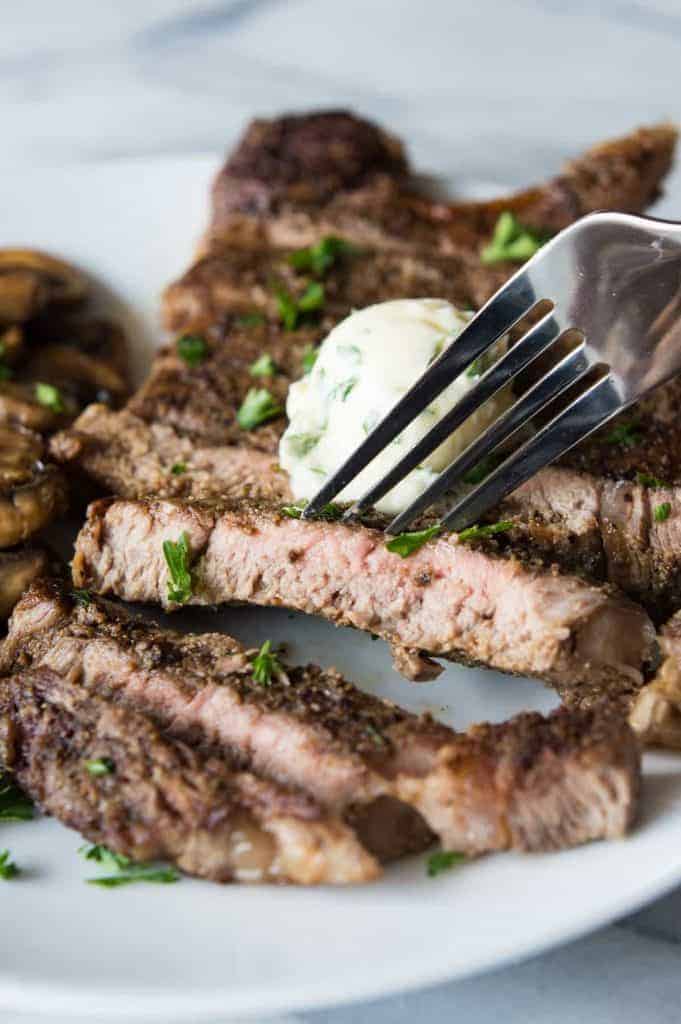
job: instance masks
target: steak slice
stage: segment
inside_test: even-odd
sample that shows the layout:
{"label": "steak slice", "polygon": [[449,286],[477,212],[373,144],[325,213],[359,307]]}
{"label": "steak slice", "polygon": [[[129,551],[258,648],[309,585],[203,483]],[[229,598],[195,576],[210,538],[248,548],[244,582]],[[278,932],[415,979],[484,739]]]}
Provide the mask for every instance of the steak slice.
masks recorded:
{"label": "steak slice", "polygon": [[[659,196],[660,182],[671,166],[677,133],[670,123],[640,129],[627,136],[597,145],[567,165],[557,178],[509,197],[483,202],[440,203],[419,194],[418,182],[409,172],[400,147],[373,125],[344,112],[316,113],[253,123],[215,181],[212,196],[212,217],[205,248],[210,249],[215,239],[228,239],[238,247],[295,247],[309,245],[331,233],[373,249],[396,248],[415,253],[418,249],[445,254],[478,254],[482,240],[487,240],[501,212],[509,209],[527,226],[543,231],[557,232],[582,215],[601,208],[638,212]],[[346,163],[348,148],[355,158]]]}
{"label": "steak slice", "polygon": [[408,850],[423,849],[436,833],[445,847],[473,854],[499,849],[541,850],[622,834],[633,820],[638,795],[639,757],[633,735],[623,719],[600,711],[562,711],[545,719],[538,715],[522,715],[500,726],[478,726],[462,736],[426,716],[418,718],[389,703],[362,693],[334,672],[311,667],[283,667],[266,687],[254,682],[252,655],[225,634],[180,635],[128,617],[122,610],[94,598],[84,607],[51,584],[35,584],[15,610],[3,654],[3,671],[49,670],[86,693],[153,718],[169,735],[211,752],[219,750],[246,769],[304,790],[331,813],[343,813],[368,847],[385,859]]}
{"label": "steak slice", "polygon": [[77,540],[73,569],[76,585],[135,601],[151,601],[169,608],[167,568],[162,550],[163,540],[177,541],[186,531],[192,553],[193,591],[189,603],[203,605],[238,602],[291,607],[380,635],[396,649],[489,665],[502,670],[535,676],[552,684],[565,699],[589,703],[602,694],[604,686],[613,698],[641,686],[643,669],[654,648],[654,628],[643,610],[610,590],[509,555],[496,540],[482,547],[458,543],[455,534],[432,539],[406,560],[386,550],[384,532],[366,525],[291,519],[271,504],[241,503],[110,500],[93,503]]}
{"label": "steak slice", "polygon": [[[123,708],[45,668],[17,673],[0,681],[0,759],[42,809],[94,841],[135,860],[169,859],[188,873],[218,881],[287,881],[305,884],[367,882],[379,874],[378,866],[344,823],[329,818],[305,795],[291,792],[230,765],[225,758],[207,755],[161,733],[145,715]],[[110,763],[112,771],[96,775],[89,773],[86,762],[100,759]]]}
{"label": "steak slice", "polygon": [[576,563],[587,567],[593,576],[611,581],[644,605],[658,622],[666,619],[681,603],[681,439],[678,425],[681,412],[681,383],[673,381],[624,414],[553,466],[543,470],[511,494],[500,515],[513,515],[528,526],[532,542],[541,549],[552,551],[565,565]]}

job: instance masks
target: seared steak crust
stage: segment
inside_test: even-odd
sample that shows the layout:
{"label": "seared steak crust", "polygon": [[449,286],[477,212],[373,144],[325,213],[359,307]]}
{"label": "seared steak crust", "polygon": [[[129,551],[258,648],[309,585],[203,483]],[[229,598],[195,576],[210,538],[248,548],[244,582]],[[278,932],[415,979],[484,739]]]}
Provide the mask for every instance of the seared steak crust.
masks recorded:
{"label": "seared steak crust", "polygon": [[366,155],[358,175],[351,162],[349,175],[336,169],[329,175],[315,173],[310,161],[299,161],[293,170],[265,182],[257,165],[268,166],[272,141],[281,145],[281,163],[288,163],[289,148],[282,138],[315,131],[321,115],[311,114],[292,119],[284,118],[250,129],[246,135],[247,159],[243,160],[244,144],[237,151],[237,174],[231,158],[214,184],[212,220],[206,246],[209,250],[215,238],[228,238],[241,247],[282,247],[308,245],[328,234],[337,234],[373,249],[391,248],[477,256],[482,241],[488,237],[501,211],[511,210],[527,225],[540,230],[557,231],[587,212],[599,209],[641,210],[659,195],[660,182],[671,165],[677,132],[671,124],[644,128],[628,136],[598,145],[567,166],[562,174],[547,183],[498,200],[486,202],[437,203],[420,195],[402,160],[397,165],[373,154],[365,145],[367,123],[356,119],[343,120],[343,132],[335,145],[333,121],[325,121],[327,158],[339,165],[350,134],[355,134],[354,148]]}
{"label": "seared steak crust", "polygon": [[433,539],[405,560],[387,551],[383,532],[365,525],[291,519],[267,503],[129,501],[120,499],[94,503],[77,541],[73,570],[76,584],[131,600],[156,602],[168,607],[166,567],[162,551],[163,540],[176,540],[186,530],[192,551],[194,587],[190,603],[210,605],[233,601],[292,607],[380,635],[398,649],[487,664],[508,671],[535,676],[551,683],[565,698],[588,703],[597,698],[605,684],[614,697],[637,688],[654,646],[654,630],[644,611],[613,592],[512,557],[494,540],[483,547],[458,543],[455,535]]}
{"label": "seared steak crust", "polygon": [[4,671],[50,670],[87,693],[150,717],[175,738],[191,742],[199,752],[221,752],[233,763],[306,791],[331,814],[342,811],[369,848],[383,859],[426,846],[436,832],[445,847],[474,854],[496,849],[546,849],[623,833],[631,822],[637,800],[639,767],[637,749],[627,724],[602,712],[561,712],[552,716],[522,715],[501,726],[480,726],[461,736],[426,716],[418,719],[392,704],[363,694],[332,671],[285,667],[266,688],[253,681],[251,655],[226,635],[184,636],[129,618],[121,610],[95,599],[84,608],[51,584],[35,584],[16,609],[2,656]]}
{"label": "seared steak crust", "polygon": [[[3,762],[39,806],[85,836],[135,860],[169,859],[187,872],[218,881],[358,882],[375,878],[379,868],[342,822],[328,820],[307,796],[285,790],[231,766],[225,759],[206,755],[162,734],[145,715],[120,707],[44,668],[7,677],[0,685],[0,739]],[[88,760],[108,761],[112,770],[96,776],[87,771]]]}

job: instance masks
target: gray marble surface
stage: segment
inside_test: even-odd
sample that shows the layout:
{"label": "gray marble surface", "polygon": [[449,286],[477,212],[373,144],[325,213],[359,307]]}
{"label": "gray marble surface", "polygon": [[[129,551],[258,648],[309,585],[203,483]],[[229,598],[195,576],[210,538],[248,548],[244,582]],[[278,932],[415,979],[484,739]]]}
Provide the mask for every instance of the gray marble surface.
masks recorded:
{"label": "gray marble surface", "polygon": [[[4,2],[0,22],[0,165],[60,165],[149,155],[223,151],[250,115],[315,105],[351,105],[409,138],[413,157],[421,167],[454,173],[460,179],[519,184],[555,170],[564,156],[592,141],[649,120],[678,117],[681,88],[681,0],[341,0],[116,0],[115,4],[77,0]],[[308,1024],[344,1024],[460,1021],[483,1024],[503,1018],[509,1024],[606,1022],[670,1024],[681,1017],[681,890],[619,924],[539,959],[486,976],[382,1002],[301,1015]],[[453,921],[453,941],[466,942]]]}

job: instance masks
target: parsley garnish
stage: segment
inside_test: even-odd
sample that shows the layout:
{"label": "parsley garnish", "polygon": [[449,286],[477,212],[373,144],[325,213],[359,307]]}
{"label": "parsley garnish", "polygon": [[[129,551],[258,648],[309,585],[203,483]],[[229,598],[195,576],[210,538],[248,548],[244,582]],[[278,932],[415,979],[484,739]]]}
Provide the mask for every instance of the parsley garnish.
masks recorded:
{"label": "parsley garnish", "polygon": [[301,316],[320,309],[324,302],[324,286],[318,282],[310,282],[302,295],[297,299],[292,296],[283,288],[277,287],[275,291],[280,318],[286,330],[295,330]]}
{"label": "parsley garnish", "polygon": [[662,522],[666,520],[671,513],[671,502],[664,502],[656,506],[655,506],[653,514],[656,522]]}
{"label": "parsley garnish", "polygon": [[59,389],[52,385],[42,382],[35,383],[35,396],[38,403],[57,414],[64,412],[65,408],[63,400]]}
{"label": "parsley garnish", "polygon": [[637,472],[635,478],[636,482],[640,485],[646,487],[664,487],[666,486],[664,482],[655,476],[642,472]]}
{"label": "parsley garnish", "polygon": [[282,672],[283,669],[276,655],[271,650],[271,641],[268,640],[264,642],[252,663],[252,673],[254,681],[259,684],[265,686],[270,686],[273,674]]}
{"label": "parsley garnish", "polygon": [[463,482],[473,485],[480,483],[496,468],[500,460],[498,456],[490,455],[482,460],[463,476]]}
{"label": "parsley garnish", "polygon": [[304,375],[310,374],[318,358],[319,350],[311,345],[307,345],[302,354],[301,363]]}
{"label": "parsley garnish", "polygon": [[267,421],[280,415],[284,410],[267,389],[260,389],[252,388],[248,392],[237,413],[237,422],[242,429],[249,430]]}
{"label": "parsley garnish", "polygon": [[290,435],[286,436],[286,444],[297,456],[301,457],[309,453],[319,442],[321,438],[321,433],[313,433],[305,433]]}
{"label": "parsley garnish", "polygon": [[10,859],[10,852],[8,849],[0,850],[0,879],[5,880],[9,880],[17,876],[19,872],[17,865],[12,861]]}
{"label": "parsley garnish", "polygon": [[328,397],[331,402],[338,397],[343,402],[345,401],[358,382],[358,377],[353,377],[340,382],[331,390]]}
{"label": "parsley garnish", "polygon": [[289,262],[295,269],[308,271],[318,277],[323,277],[341,256],[355,252],[355,247],[339,237],[333,236],[327,236],[308,248],[299,249],[290,255]]}
{"label": "parsley garnish", "polygon": [[85,766],[88,773],[94,777],[98,777],[114,773],[115,767],[114,762],[109,758],[99,758],[85,761]]}
{"label": "parsley garnish", "polygon": [[175,542],[168,540],[164,541],[162,546],[163,552],[168,569],[168,597],[169,601],[180,604],[186,603],[192,595],[192,587],[193,583],[189,563],[189,557],[190,551],[188,534],[183,531],[179,540]]}
{"label": "parsley garnish", "polygon": [[0,775],[0,821],[23,821],[30,820],[35,816],[32,802],[21,790],[12,783],[6,775]]}
{"label": "parsley garnish", "polygon": [[[328,521],[334,521],[339,519],[344,515],[344,510],[343,506],[331,502],[324,505],[314,517],[316,519]],[[284,506],[280,509],[281,513],[291,518],[300,519],[308,501],[304,501],[297,504]]]}
{"label": "parsley garnish", "polygon": [[439,850],[435,852],[428,857],[427,862],[427,873],[428,877],[435,877],[443,872],[461,864],[466,861],[466,856],[460,852]]}
{"label": "parsley garnish", "polygon": [[185,362],[190,367],[194,368],[200,365],[206,357],[207,353],[207,347],[204,338],[198,335],[187,334],[180,337],[177,341],[176,345],[178,354]]}
{"label": "parsley garnish", "polygon": [[511,530],[515,524],[511,521],[501,521],[496,523],[481,526],[475,525],[468,528],[458,533],[458,540],[461,542],[473,541]]}
{"label": "parsley garnish", "polygon": [[236,317],[236,324],[240,327],[251,327],[258,326],[264,323],[266,319],[264,314],[260,312],[250,312],[252,313],[241,314]]}
{"label": "parsley garnish", "polygon": [[179,462],[171,465],[171,474],[176,476],[184,474],[187,470],[187,465],[183,462]]}
{"label": "parsley garnish", "polygon": [[609,444],[620,444],[627,448],[636,445],[641,439],[641,433],[636,429],[639,424],[635,421],[630,422],[623,422],[617,425],[605,438],[605,442]]}
{"label": "parsley garnish", "polygon": [[523,262],[535,254],[547,240],[546,236],[542,237],[522,225],[510,211],[503,211],[499,217],[495,226],[491,242],[481,250],[481,262],[487,265],[503,261]]}
{"label": "parsley garnish", "polygon": [[407,532],[398,535],[385,544],[388,551],[398,554],[404,559],[424,545],[427,541],[436,536],[441,532],[442,526],[438,524],[421,531]]}
{"label": "parsley garnish", "polygon": [[268,353],[263,353],[257,360],[252,363],[249,369],[250,375],[254,377],[273,376],[277,373],[277,368],[272,356]]}
{"label": "parsley garnish", "polygon": [[115,872],[111,875],[87,879],[88,884],[96,885],[107,888],[117,887],[138,882],[145,882],[165,884],[177,882],[181,876],[175,868],[168,866],[156,866],[152,864],[142,863],[136,864],[129,858],[123,855],[114,853],[101,845],[97,845],[81,847],[79,851],[86,859],[94,861]]}
{"label": "parsley garnish", "polygon": [[83,607],[88,607],[92,602],[91,593],[85,589],[73,589],[71,593],[73,600],[79,605]]}

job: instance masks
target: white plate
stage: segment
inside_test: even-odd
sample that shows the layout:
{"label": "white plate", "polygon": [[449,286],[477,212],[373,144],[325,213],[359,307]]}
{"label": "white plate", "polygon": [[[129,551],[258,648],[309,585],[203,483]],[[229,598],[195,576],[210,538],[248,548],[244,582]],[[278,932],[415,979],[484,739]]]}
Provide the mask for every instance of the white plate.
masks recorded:
{"label": "white plate", "polygon": [[[219,887],[186,879],[172,887],[139,886],[109,891],[83,884],[91,870],[76,854],[80,837],[51,821],[1,827],[0,845],[9,847],[25,873],[2,889],[3,926],[0,959],[0,1010],[47,1012],[78,1018],[177,1022],[309,1008],[384,995],[492,968],[559,944],[634,909],[681,881],[681,760],[673,757],[646,757],[643,822],[629,839],[545,856],[495,855],[436,879],[426,878],[422,857],[389,870],[378,884],[352,890]],[[146,161],[5,176],[2,185],[2,243],[49,247],[89,269],[117,293],[116,309],[138,333],[138,371],[153,344],[159,289],[186,265],[202,223],[213,158],[176,161]],[[416,711],[428,708],[458,727],[483,718],[499,720],[523,708],[549,709],[555,702],[552,694],[529,681],[451,665],[435,685],[412,686],[393,673],[384,645],[365,636],[276,610],[234,609],[219,617],[224,628],[247,641],[289,641],[292,657],[333,664],[371,691],[394,698]],[[197,628],[215,627],[215,616],[191,611],[186,619]]]}

